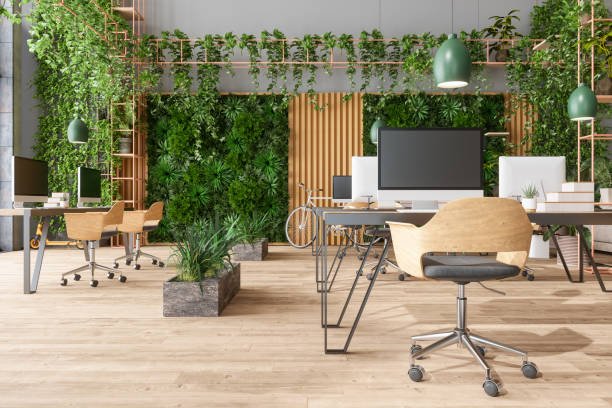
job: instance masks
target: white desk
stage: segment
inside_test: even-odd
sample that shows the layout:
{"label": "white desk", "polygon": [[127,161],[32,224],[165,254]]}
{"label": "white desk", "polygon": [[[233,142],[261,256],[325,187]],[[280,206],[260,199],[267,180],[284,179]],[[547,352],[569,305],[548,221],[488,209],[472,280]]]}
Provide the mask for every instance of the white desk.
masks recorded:
{"label": "white desk", "polygon": [[[24,294],[32,294],[36,292],[37,288],[45,250],[50,218],[54,216],[62,216],[67,213],[105,212],[110,209],[106,207],[89,207],[85,208],[28,208],[6,209],[0,209],[0,216],[23,216],[23,286]],[[31,278],[30,239],[30,231],[31,221],[33,217],[41,217],[42,223],[42,234],[40,240],[40,246],[38,250],[33,276]]]}

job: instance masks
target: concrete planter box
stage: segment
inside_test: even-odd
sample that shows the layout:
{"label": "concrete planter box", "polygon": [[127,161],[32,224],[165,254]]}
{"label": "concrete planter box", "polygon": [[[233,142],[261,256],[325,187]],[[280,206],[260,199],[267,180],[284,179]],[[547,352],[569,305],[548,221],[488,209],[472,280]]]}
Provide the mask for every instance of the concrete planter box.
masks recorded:
{"label": "concrete planter box", "polygon": [[252,244],[248,243],[240,244],[234,246],[231,251],[231,257],[232,261],[238,262],[245,261],[262,261],[267,256],[268,252],[268,238],[263,238],[256,241]]}
{"label": "concrete planter box", "polygon": [[238,292],[240,288],[240,264],[235,264],[232,269],[228,269],[221,274],[218,278],[208,278],[201,282],[176,282],[176,276],[164,283],[163,288],[163,317],[199,317],[220,316],[224,309]]}

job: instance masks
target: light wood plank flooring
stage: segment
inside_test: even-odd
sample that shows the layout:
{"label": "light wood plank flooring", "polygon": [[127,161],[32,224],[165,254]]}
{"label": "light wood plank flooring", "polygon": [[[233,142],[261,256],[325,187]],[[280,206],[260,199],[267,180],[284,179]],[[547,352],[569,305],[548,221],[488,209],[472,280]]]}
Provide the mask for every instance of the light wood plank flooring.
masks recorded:
{"label": "light wood plank flooring", "polygon": [[[543,378],[528,380],[521,375],[517,358],[492,351],[490,360],[505,383],[507,394],[492,400],[480,389],[484,373],[464,350],[448,348],[420,362],[432,376],[430,380],[416,385],[407,378],[409,335],[454,325],[455,286],[447,283],[397,281],[395,272],[380,277],[348,355],[323,355],[319,302],[314,283],[314,260],[309,251],[273,246],[266,262],[247,262],[242,264],[242,289],[221,318],[162,318],[162,281],[174,274],[172,267],[160,269],[144,261],[142,271],[126,270],[129,282],[108,281],[101,272],[99,288],[89,288],[87,279],[59,287],[59,273],[79,265],[83,258],[76,249],[52,249],[47,252],[38,294],[21,294],[21,253],[0,253],[0,407],[75,407],[319,407],[608,407],[612,405],[612,294],[603,294],[589,275],[585,284],[570,284],[556,265],[535,263],[537,278],[533,283],[520,278],[490,284],[508,294],[500,296],[470,284],[468,321],[475,332],[527,349],[543,373]],[[357,263],[352,257],[342,270],[331,297],[331,314],[337,313]],[[102,247],[96,260],[107,264],[122,251]],[[348,329],[336,329],[330,342],[339,346]],[[171,250],[166,247],[147,247],[146,251],[166,257]]]}

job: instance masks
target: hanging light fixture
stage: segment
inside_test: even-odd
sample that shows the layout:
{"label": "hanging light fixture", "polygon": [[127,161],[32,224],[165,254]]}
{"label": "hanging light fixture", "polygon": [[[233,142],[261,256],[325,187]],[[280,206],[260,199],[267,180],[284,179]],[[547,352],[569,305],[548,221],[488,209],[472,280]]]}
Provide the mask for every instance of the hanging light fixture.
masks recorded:
{"label": "hanging light fixture", "polygon": [[370,131],[370,139],[373,144],[377,145],[378,143],[378,131],[381,127],[385,127],[386,125],[384,121],[384,120],[379,117],[378,117],[372,125]]}
{"label": "hanging light fixture", "polygon": [[[462,41],[458,39],[456,34],[451,33],[446,41],[440,47],[436,53],[433,63],[433,71],[437,87],[451,89],[463,87],[468,85],[470,79],[472,64],[469,52]],[[451,31],[454,31],[454,0],[451,4]]]}
{"label": "hanging light fixture", "polygon": [[597,110],[597,100],[593,91],[585,84],[581,83],[571,94],[568,100],[567,108],[570,119],[574,121],[589,121],[595,118]]}
{"label": "hanging light fixture", "polygon": [[68,127],[68,139],[70,143],[79,144],[83,144],[87,142],[89,137],[89,130],[87,126],[79,117],[75,117],[70,123]]}

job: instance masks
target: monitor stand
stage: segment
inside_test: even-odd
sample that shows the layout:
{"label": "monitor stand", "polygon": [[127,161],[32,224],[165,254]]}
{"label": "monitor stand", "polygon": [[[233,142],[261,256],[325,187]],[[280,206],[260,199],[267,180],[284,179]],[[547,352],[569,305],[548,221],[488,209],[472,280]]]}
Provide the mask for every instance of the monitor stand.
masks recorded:
{"label": "monitor stand", "polygon": [[427,210],[436,211],[439,209],[438,201],[436,200],[413,200],[412,203],[412,210],[425,211]]}

